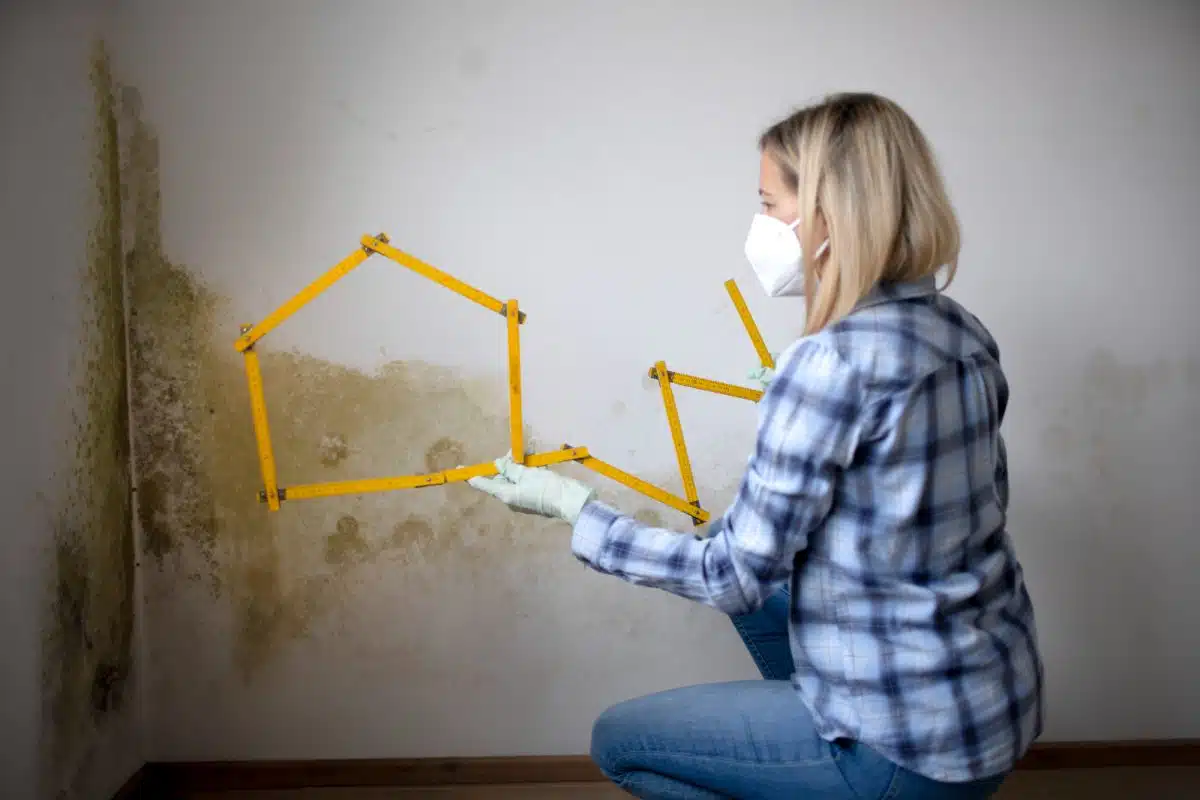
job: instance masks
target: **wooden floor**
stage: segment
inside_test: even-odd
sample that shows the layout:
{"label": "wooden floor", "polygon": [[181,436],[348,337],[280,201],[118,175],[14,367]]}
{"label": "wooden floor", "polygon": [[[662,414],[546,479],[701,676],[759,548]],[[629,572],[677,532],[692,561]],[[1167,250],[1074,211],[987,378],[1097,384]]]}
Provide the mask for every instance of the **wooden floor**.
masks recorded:
{"label": "wooden floor", "polygon": [[[1017,773],[1007,781],[996,800],[1200,800],[1200,767],[1182,768],[1117,768],[1089,770],[1031,771]],[[550,786],[490,786],[425,789],[330,789],[291,791],[241,792],[193,795],[189,800],[556,800],[617,800],[629,797],[612,786],[604,784],[559,784]]]}

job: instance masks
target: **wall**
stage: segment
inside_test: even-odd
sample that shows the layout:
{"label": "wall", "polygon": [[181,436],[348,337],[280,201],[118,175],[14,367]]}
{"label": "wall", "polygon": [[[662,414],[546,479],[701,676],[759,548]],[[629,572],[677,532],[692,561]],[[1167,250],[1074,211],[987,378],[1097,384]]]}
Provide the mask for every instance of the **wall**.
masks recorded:
{"label": "wall", "polygon": [[[525,308],[526,421],[541,444],[580,443],[645,477],[676,487],[669,437],[646,368],[658,357],[679,369],[737,381],[754,359],[720,282],[736,276],[776,349],[801,327],[796,302],[764,302],[740,253],[756,197],[758,130],[790,107],[832,90],[866,88],[892,95],[914,114],[936,144],[967,234],[956,295],[988,321],[1002,344],[1014,393],[1008,429],[1014,481],[1012,529],[1037,605],[1051,688],[1048,739],[1198,736],[1200,636],[1189,609],[1200,555],[1192,499],[1200,470],[1197,233],[1200,187],[1199,14],[1192,3],[822,4],[642,4],[311,2],[223,4],[129,0],[118,12],[127,168],[139,515],[146,543],[150,753],[155,759],[409,756],[584,752],[591,720],[609,702],[657,688],[754,674],[727,621],[705,609],[584,572],[569,556],[566,530],[509,514],[462,487],[288,504],[273,516],[253,503],[257,477],[244,378],[232,347],[239,323],[261,317],[354,248],[361,233],[387,231],[399,246]],[[372,260],[261,344],[272,425],[284,483],[410,472],[491,458],[505,448],[502,321],[395,267]],[[681,393],[680,403],[703,495],[714,509],[730,499],[752,439],[753,408],[732,400]],[[625,508],[686,528],[679,516],[612,491]]]}
{"label": "wall", "polygon": [[0,131],[0,211],[6,282],[0,294],[0,345],[5,378],[2,418],[6,453],[0,500],[6,522],[0,545],[0,576],[5,656],[0,661],[5,744],[0,750],[0,794],[7,798],[107,798],[143,761],[136,659],[134,547],[129,475],[130,447],[116,134],[110,70],[103,41],[114,10],[110,4],[88,2],[6,3],[0,15],[0,107],[5,123]]}

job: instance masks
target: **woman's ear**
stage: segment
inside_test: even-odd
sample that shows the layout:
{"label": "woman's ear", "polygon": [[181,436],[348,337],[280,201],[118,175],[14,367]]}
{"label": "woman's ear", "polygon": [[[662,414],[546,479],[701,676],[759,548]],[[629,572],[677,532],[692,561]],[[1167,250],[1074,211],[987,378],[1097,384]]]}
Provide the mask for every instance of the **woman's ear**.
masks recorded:
{"label": "woman's ear", "polygon": [[818,278],[823,277],[822,273],[829,257],[830,245],[828,226],[823,214],[818,208],[814,214],[812,228],[807,242],[803,242],[804,251]]}
{"label": "woman's ear", "polygon": [[824,216],[819,208],[814,215],[812,238],[814,245],[818,247],[829,239],[828,227]]}

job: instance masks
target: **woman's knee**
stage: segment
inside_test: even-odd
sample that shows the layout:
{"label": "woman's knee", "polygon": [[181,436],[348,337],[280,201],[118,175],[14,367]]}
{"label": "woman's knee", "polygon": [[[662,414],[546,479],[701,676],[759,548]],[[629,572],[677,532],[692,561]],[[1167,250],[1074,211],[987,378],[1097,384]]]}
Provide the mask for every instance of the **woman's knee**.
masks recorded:
{"label": "woman's knee", "polygon": [[622,763],[622,754],[628,753],[638,734],[639,725],[637,721],[636,706],[635,701],[626,701],[612,706],[603,712],[594,722],[592,728],[590,753],[592,759],[607,776],[613,778],[628,767]]}

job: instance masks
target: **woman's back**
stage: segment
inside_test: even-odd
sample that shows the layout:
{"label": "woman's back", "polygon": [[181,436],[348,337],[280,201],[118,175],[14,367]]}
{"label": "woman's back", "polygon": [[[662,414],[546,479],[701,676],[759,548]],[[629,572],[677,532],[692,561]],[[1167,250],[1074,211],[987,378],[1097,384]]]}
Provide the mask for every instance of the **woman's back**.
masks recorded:
{"label": "woman's back", "polygon": [[[799,558],[793,576],[795,681],[824,737],[861,740],[901,765],[940,780],[957,781],[1008,769],[1040,731],[1042,666],[1038,657],[1032,607],[1006,530],[1007,480],[1004,446],[999,430],[1009,395],[996,346],[983,324],[927,282],[882,285],[845,318],[799,343],[795,350],[830,350],[854,376],[852,396],[841,398],[848,436],[855,442],[852,460],[837,480],[830,512]],[[771,391],[789,392],[787,355]]]}

